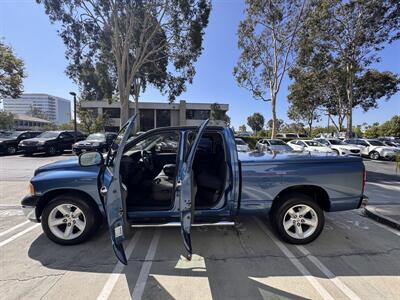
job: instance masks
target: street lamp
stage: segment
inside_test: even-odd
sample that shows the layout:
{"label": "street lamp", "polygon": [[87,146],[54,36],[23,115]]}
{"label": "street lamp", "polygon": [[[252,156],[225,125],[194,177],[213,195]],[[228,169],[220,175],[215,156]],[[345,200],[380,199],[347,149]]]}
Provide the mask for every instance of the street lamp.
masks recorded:
{"label": "street lamp", "polygon": [[76,94],[77,93],[73,92],[68,93],[74,97],[74,141],[76,144],[77,138],[77,126],[76,109]]}

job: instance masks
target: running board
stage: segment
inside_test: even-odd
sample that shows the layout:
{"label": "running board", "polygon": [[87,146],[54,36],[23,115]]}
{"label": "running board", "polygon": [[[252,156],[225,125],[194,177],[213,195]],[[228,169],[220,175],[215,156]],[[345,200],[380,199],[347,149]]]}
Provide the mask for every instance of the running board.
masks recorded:
{"label": "running board", "polygon": [[[131,227],[136,228],[156,227],[180,227],[182,223],[178,222],[167,222],[169,223],[155,224],[132,224]],[[192,227],[213,226],[235,226],[235,222],[227,221],[220,221],[222,222],[206,223],[196,223],[192,224]]]}

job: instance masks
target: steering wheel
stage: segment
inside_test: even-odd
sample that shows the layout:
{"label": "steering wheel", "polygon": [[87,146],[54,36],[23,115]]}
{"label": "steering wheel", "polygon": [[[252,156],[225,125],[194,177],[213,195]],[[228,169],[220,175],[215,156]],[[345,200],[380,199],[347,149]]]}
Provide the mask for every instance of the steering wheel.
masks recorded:
{"label": "steering wheel", "polygon": [[141,157],[144,165],[147,170],[153,171],[154,169],[154,165],[151,152],[144,150],[142,150],[141,153]]}

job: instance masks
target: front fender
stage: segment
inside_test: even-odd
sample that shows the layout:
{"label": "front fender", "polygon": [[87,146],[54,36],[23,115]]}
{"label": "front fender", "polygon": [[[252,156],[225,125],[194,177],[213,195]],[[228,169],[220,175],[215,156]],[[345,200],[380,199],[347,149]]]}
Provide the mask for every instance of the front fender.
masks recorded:
{"label": "front fender", "polygon": [[102,203],[100,199],[98,184],[99,167],[87,167],[80,170],[55,170],[47,172],[43,172],[38,174],[31,179],[31,182],[34,187],[35,192],[35,196],[42,198],[49,194],[58,190],[78,191],[88,195],[97,205],[102,213],[104,212]]}

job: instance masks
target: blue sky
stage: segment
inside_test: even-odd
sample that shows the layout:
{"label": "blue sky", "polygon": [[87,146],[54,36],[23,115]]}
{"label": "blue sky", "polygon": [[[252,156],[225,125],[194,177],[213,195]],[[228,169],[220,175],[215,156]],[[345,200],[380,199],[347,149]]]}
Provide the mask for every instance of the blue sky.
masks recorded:
{"label": "blue sky", "polygon": [[[236,128],[246,122],[247,116],[255,112],[261,112],[267,120],[271,118],[270,104],[253,100],[250,93],[236,84],[232,71],[239,55],[236,34],[238,23],[243,17],[243,0],[214,0],[209,25],[206,30],[203,53],[196,64],[196,74],[193,84],[187,87],[187,91],[178,98],[193,102],[211,102],[228,103],[230,107],[229,113],[233,124]],[[57,34],[57,26],[51,23],[45,14],[43,6],[36,4],[34,0],[0,0],[0,37],[4,38],[7,43],[12,45],[17,55],[24,59],[28,76],[24,82],[25,92],[39,92],[51,94],[69,99],[69,91],[78,90],[77,86],[64,73],[67,62],[64,55],[65,49],[61,39]],[[400,92],[387,102],[382,99],[378,109],[365,113],[357,109],[354,113],[354,124],[382,122],[400,113]],[[382,61],[374,66],[378,69],[400,73],[400,41],[388,46],[380,54]],[[289,121],[286,115],[288,104],[286,100],[288,86],[291,82],[285,78],[278,99],[277,113],[279,118]],[[141,101],[168,101],[154,89],[149,88],[141,97]],[[320,125],[327,124],[325,118]]]}

